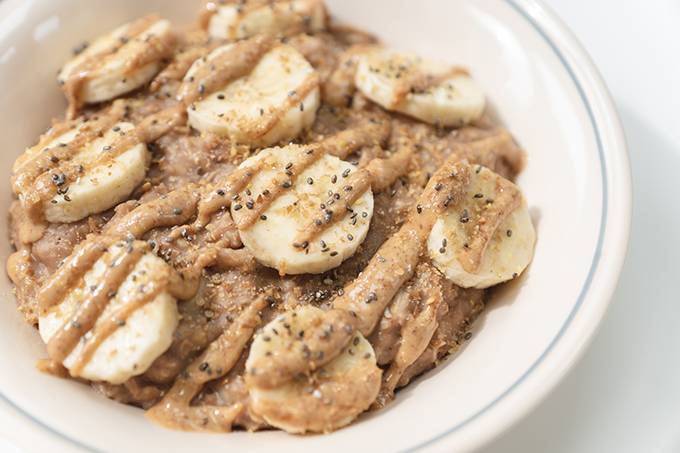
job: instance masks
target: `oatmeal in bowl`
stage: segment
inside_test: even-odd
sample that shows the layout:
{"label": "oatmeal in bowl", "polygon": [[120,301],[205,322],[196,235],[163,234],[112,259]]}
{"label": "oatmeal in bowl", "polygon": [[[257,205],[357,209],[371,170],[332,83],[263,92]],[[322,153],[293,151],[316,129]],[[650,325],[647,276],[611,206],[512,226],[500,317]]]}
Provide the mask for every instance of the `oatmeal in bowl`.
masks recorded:
{"label": "oatmeal in bowl", "polygon": [[179,27],[162,18],[162,12],[129,22],[79,49],[57,78],[69,102],[68,112],[15,161],[12,179],[11,240],[16,250],[7,263],[20,311],[47,345],[42,371],[84,382],[113,400],[145,409],[148,420],[169,428],[200,431],[259,430],[277,428],[292,433],[325,433],[344,427],[365,412],[386,407],[399,389],[434,367],[470,339],[469,330],[485,307],[490,288],[518,278],[532,261],[536,236],[525,197],[514,181],[523,168],[525,156],[510,132],[492,120],[484,93],[468,70],[388,48],[368,33],[333,22],[321,0],[267,1],[209,2],[193,25]]}

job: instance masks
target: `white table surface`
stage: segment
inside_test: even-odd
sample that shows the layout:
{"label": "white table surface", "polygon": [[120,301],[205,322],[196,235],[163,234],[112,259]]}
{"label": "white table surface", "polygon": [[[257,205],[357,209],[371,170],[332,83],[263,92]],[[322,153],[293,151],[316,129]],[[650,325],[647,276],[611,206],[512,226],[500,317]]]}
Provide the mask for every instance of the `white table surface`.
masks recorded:
{"label": "white table surface", "polygon": [[[635,188],[635,208],[629,257],[612,307],[589,351],[556,391],[529,416],[486,448],[483,453],[567,452],[571,453],[612,452],[680,453],[680,225],[680,87],[680,0],[546,0],[574,31],[600,68],[618,106],[629,142]],[[20,452],[8,439],[27,431],[26,421],[18,416],[0,416],[0,452]]]}

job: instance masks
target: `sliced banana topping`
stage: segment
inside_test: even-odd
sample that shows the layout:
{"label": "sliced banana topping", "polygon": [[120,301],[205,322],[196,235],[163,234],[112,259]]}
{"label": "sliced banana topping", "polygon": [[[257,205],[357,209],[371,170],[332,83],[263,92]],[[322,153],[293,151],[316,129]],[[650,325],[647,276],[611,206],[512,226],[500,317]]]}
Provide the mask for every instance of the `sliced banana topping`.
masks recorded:
{"label": "sliced banana topping", "polygon": [[428,252],[436,267],[457,285],[467,288],[487,288],[518,277],[526,268],[532,260],[536,236],[526,202],[518,188],[512,183],[484,167],[478,167],[473,175],[466,195],[462,202],[450,207],[434,226],[428,240]]}
{"label": "sliced banana topping", "polygon": [[[349,209],[343,210],[342,215],[334,215],[330,208],[341,197],[341,193],[355,190],[347,182],[352,174],[357,171],[356,167],[335,157],[324,154],[321,148],[312,146],[289,145],[282,148],[270,148],[245,161],[240,168],[252,169],[250,179],[231,206],[232,215],[237,225],[243,243],[262,264],[276,269],[282,274],[321,273],[336,267],[354,254],[367,235],[373,212],[373,196],[370,188],[360,195]],[[311,221],[322,222],[328,226],[313,242],[298,244],[295,239]]]}
{"label": "sliced banana topping", "polygon": [[485,108],[485,97],[483,92],[464,70],[426,60],[411,54],[398,52],[382,48],[374,48],[365,52],[358,62],[355,80],[356,86],[365,96],[386,109],[402,113],[431,124],[448,127],[459,126],[469,123],[481,117]]}
{"label": "sliced banana topping", "polygon": [[[279,45],[265,54],[250,74],[230,82],[224,87],[208,94],[201,100],[194,103],[188,108],[189,124],[200,131],[209,132],[228,137],[235,142],[256,146],[268,146],[279,142],[292,140],[313,124],[320,101],[320,93],[318,76],[312,67],[296,49],[286,45]],[[210,65],[232,49],[232,44],[215,49],[206,59],[197,60],[187,74],[185,82],[191,81],[204,65]]]}
{"label": "sliced banana topping", "polygon": [[[15,190],[21,201],[25,202],[36,195],[37,187],[51,190],[52,195],[42,201],[44,216],[48,222],[59,223],[67,223],[74,222],[96,213],[102,212],[125,200],[144,179],[150,159],[150,154],[145,144],[137,141],[131,146],[119,149],[116,142],[134,129],[132,124],[124,122],[115,123],[111,128],[101,134],[91,134],[92,123],[81,122],[72,128],[47,141],[43,141],[20,156],[14,165],[15,181]],[[46,168],[41,165],[46,162],[50,166]]]}
{"label": "sliced banana topping", "polygon": [[322,0],[265,1],[252,0],[236,4],[230,4],[219,6],[209,20],[208,29],[210,36],[219,39],[235,40],[247,38],[260,34],[265,34],[273,36],[286,36],[306,32],[316,32],[324,30],[326,26],[326,11]]}
{"label": "sliced banana topping", "polygon": [[339,356],[308,376],[300,376],[277,387],[265,389],[255,386],[249,376],[258,372],[252,364],[283,352],[297,351],[310,360],[312,352],[306,346],[306,337],[323,322],[324,311],[311,306],[301,306],[293,311],[281,315],[265,326],[253,341],[246,365],[248,372],[246,379],[251,399],[251,410],[273,426],[294,433],[317,432],[329,432],[347,425],[370,406],[377,396],[381,383],[381,370],[377,367],[375,354],[369,342],[358,331]]}
{"label": "sliced banana topping", "polygon": [[110,100],[136,89],[149,82],[162,67],[162,60],[171,54],[173,43],[173,36],[170,22],[152,15],[122,26],[112,32],[97,39],[64,66],[58,75],[58,80],[63,86],[69,100],[78,105],[85,103],[96,103]]}
{"label": "sliced banana topping", "polygon": [[[170,346],[173,334],[178,322],[177,300],[169,293],[170,270],[167,264],[148,250],[145,242],[120,241],[110,246],[80,278],[74,278],[74,284],[70,291],[63,292],[64,297],[45,309],[39,319],[39,329],[41,337],[47,344],[50,357],[67,368],[72,376],[118,384],[145,372],[154,360]],[[75,266],[73,260],[64,266]]]}

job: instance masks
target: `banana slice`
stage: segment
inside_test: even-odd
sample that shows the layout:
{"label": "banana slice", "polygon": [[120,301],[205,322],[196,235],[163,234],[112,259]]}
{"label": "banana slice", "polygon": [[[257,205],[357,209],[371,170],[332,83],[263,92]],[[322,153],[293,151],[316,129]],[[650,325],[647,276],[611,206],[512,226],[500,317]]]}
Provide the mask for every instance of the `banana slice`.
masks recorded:
{"label": "banana slice", "polygon": [[236,40],[248,38],[260,34],[275,36],[287,35],[308,32],[316,32],[324,30],[326,26],[326,11],[322,0],[294,0],[292,1],[262,2],[249,2],[252,4],[231,4],[218,7],[210,19],[208,29],[210,36],[217,39]]}
{"label": "banana slice", "polygon": [[[288,45],[280,45],[265,54],[249,75],[236,80],[192,105],[188,110],[189,124],[200,131],[209,132],[228,137],[235,142],[256,146],[267,146],[275,143],[290,141],[313,124],[320,101],[320,93],[318,77],[313,68],[298,51]],[[206,60],[200,59],[196,61],[186,76],[190,81],[202,65],[208,64],[223,53],[229,51],[231,44],[214,50]]]}
{"label": "banana slice", "polygon": [[536,236],[526,202],[516,186],[485,167],[477,167],[465,199],[462,203],[450,208],[444,216],[437,221],[428,239],[428,252],[435,266],[453,282],[464,288],[487,288],[518,277],[527,268],[533,257]]}
{"label": "banana slice", "polygon": [[429,61],[408,53],[401,53],[381,48],[375,48],[368,51],[359,59],[355,79],[356,86],[364,95],[387,110],[399,112],[438,126],[452,127],[467,124],[481,117],[485,108],[485,97],[483,92],[464,70]]}
{"label": "banana slice", "polygon": [[[377,396],[381,383],[381,370],[377,367],[375,354],[371,345],[358,331],[352,340],[339,356],[309,376],[299,377],[273,389],[264,389],[253,386],[246,375],[251,401],[251,410],[273,426],[294,433],[317,432],[329,432],[347,425],[370,406]],[[302,355],[311,353],[305,347],[305,332],[310,332],[322,322],[324,311],[311,306],[301,306],[274,319],[254,338],[246,365],[246,369],[253,372],[252,364],[263,357],[275,355],[279,351],[299,350]]]}
{"label": "banana slice", "polygon": [[75,98],[84,103],[96,103],[110,100],[136,89],[149,82],[162,67],[162,59],[171,53],[173,37],[170,22],[154,16],[149,16],[122,26],[112,32],[97,39],[74,58],[64,65],[58,75],[58,81],[64,88],[70,98]]}
{"label": "banana slice", "polygon": [[105,307],[90,330],[80,325],[76,314],[88,301],[92,302],[95,293],[112,275],[111,265],[116,262],[120,266],[127,264],[120,261],[127,255],[131,255],[133,247],[137,250],[146,244],[122,241],[115,244],[85,273],[80,284],[67,294],[64,300],[39,318],[39,329],[41,337],[49,345],[68,322],[70,329],[83,329],[81,338],[63,361],[63,365],[75,376],[95,381],[104,381],[119,385],[132,377],[144,373],[154,361],[170,346],[179,318],[176,301],[167,290],[169,270],[168,265],[161,259],[149,252],[140,253],[136,261],[132,262],[129,271],[122,274],[122,281],[112,282],[115,289],[108,294]]}
{"label": "banana slice", "polygon": [[[350,174],[356,171],[356,167],[335,157],[304,146],[290,145],[282,148],[267,148],[243,163],[241,168],[253,168],[253,175],[231,206],[232,215],[238,227],[242,241],[260,263],[276,269],[282,274],[322,273],[336,267],[354,254],[367,235],[373,212],[373,195],[370,189],[362,194],[341,219],[330,216],[328,209],[340,192],[353,189],[345,183]],[[314,219],[331,224],[313,243],[295,244],[293,239]]]}
{"label": "banana slice", "polygon": [[[56,223],[68,223],[77,221],[93,214],[105,211],[127,198],[144,179],[150,159],[150,154],[145,144],[138,143],[118,155],[107,158],[105,153],[113,151],[116,142],[121,136],[133,130],[134,126],[130,123],[121,122],[116,124],[101,137],[86,144],[68,159],[60,160],[55,158],[55,166],[48,171],[53,183],[57,186],[57,193],[53,198],[44,202],[44,212],[46,221]],[[26,151],[15,163],[14,172],[18,174],[43,154],[68,145],[76,139],[80,131],[88,123],[81,123],[72,129],[58,136],[46,144],[42,143]],[[78,169],[78,179],[71,183],[64,178],[65,168]],[[29,194],[18,192],[19,200],[23,199]]]}

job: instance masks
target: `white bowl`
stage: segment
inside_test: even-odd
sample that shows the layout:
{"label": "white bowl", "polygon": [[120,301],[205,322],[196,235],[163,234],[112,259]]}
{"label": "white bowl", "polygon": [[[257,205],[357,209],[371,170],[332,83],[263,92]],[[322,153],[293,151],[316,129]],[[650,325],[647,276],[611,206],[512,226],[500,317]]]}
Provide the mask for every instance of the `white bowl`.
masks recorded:
{"label": "white bowl", "polygon": [[[349,428],[324,436],[296,437],[277,432],[213,435],[170,432],[149,424],[139,410],[110,402],[82,385],[40,374],[33,364],[46,354],[36,332],[25,325],[15,311],[10,281],[0,280],[3,300],[0,311],[0,394],[18,416],[30,420],[30,436],[15,439],[30,450],[73,450],[170,452],[175,451],[338,451],[471,450],[487,442],[523,416],[553,388],[582,353],[604,315],[626,253],[631,209],[631,188],[628,159],[618,117],[604,85],[588,57],[563,24],[535,0],[327,0],[337,18],[375,32],[389,44],[466,65],[485,89],[498,115],[528,152],[528,165],[520,180],[540,232],[535,261],[525,278],[501,291],[475,327],[474,340],[455,358],[406,388],[388,409],[365,417]],[[194,19],[199,0],[6,0],[0,4],[0,133],[6,156],[0,167],[0,175],[8,181],[12,161],[65,107],[55,81],[55,73],[77,43],[147,12],[158,11],[181,24]],[[1,218],[6,218],[11,195],[8,182],[0,193]],[[11,251],[5,240],[0,248],[2,262]],[[1,237],[8,236],[4,220],[0,225]]]}

